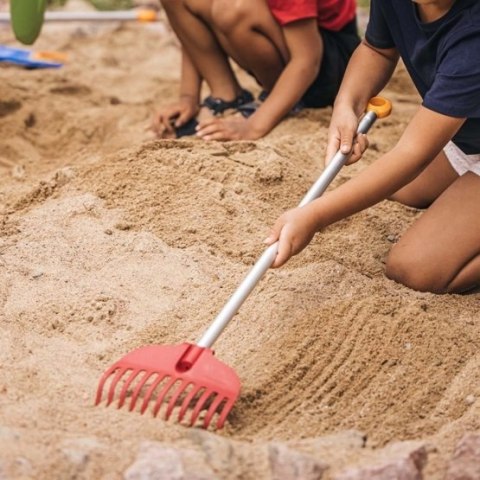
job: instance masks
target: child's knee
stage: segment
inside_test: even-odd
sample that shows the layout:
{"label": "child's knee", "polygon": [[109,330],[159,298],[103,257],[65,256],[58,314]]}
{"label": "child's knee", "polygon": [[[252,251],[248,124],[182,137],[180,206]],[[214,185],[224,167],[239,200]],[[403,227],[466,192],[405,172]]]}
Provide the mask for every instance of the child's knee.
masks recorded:
{"label": "child's knee", "polygon": [[248,24],[250,18],[253,23],[254,17],[252,14],[251,3],[250,6],[248,0],[241,0],[233,2],[230,0],[212,0],[211,11],[211,18],[216,28],[224,34],[227,35],[234,30],[244,27]]}
{"label": "child's knee", "polygon": [[448,286],[444,280],[442,274],[436,270],[435,265],[429,264],[422,260],[419,256],[405,248],[401,249],[396,246],[391,249],[386,262],[386,269],[385,273],[388,278],[396,282],[418,291],[437,293],[445,293]]}

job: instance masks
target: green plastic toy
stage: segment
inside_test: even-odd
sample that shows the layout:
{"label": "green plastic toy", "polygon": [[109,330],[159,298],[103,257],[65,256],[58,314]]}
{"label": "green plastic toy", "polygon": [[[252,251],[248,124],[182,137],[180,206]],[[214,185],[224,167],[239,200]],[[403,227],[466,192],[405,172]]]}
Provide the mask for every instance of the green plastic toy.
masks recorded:
{"label": "green plastic toy", "polygon": [[30,45],[33,44],[39,35],[43,24],[47,0],[10,0],[10,9],[11,23],[16,39],[24,44]]}

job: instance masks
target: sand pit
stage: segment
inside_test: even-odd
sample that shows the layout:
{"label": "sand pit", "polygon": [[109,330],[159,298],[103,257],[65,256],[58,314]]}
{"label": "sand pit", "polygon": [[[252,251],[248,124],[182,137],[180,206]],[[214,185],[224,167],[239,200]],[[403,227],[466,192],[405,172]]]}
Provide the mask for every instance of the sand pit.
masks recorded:
{"label": "sand pit", "polygon": [[[59,71],[29,71],[8,67],[1,68],[0,102],[0,479],[273,479],[444,478],[447,471],[452,479],[465,450],[454,448],[467,432],[480,432],[480,294],[442,296],[413,292],[384,278],[384,258],[393,243],[420,212],[387,201],[318,235],[310,247],[281,270],[269,273],[216,344],[216,355],[236,370],[243,382],[242,396],[222,432],[205,432],[122,410],[92,406],[98,379],[105,368],[135,347],[196,340],[228,298],[262,250],[262,240],[276,215],[297,203],[320,172],[331,110],[307,111],[284,122],[267,137],[255,142],[204,143],[195,140],[155,141],[145,129],[154,107],[177,93],[179,50],[166,25],[76,25],[66,26],[48,25],[34,48],[68,51],[70,62]],[[393,145],[420,102],[401,68],[385,93],[394,103],[394,114],[374,127],[370,136],[372,145],[363,163],[343,170],[334,183],[343,182]],[[0,42],[14,44],[7,28],[0,30]],[[257,89],[245,76],[245,86]]]}

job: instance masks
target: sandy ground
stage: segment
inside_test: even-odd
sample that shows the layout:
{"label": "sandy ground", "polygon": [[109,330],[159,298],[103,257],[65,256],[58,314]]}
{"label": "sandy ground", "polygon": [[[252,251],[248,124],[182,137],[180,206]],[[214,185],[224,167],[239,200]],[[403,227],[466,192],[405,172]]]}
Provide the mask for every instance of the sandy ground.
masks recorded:
{"label": "sandy ground", "polygon": [[[12,67],[0,67],[0,479],[141,478],[126,474],[141,451],[155,444],[186,452],[186,478],[272,478],[265,451],[278,443],[320,456],[330,466],[322,478],[334,478],[344,467],[361,464],[394,442],[417,441],[429,450],[424,478],[441,479],[457,442],[465,432],[480,430],[480,294],[439,296],[411,291],[384,278],[384,260],[390,247],[420,212],[387,201],[318,235],[307,250],[282,269],[267,274],[214,347],[217,357],[235,369],[242,381],[243,392],[223,431],[209,433],[122,410],[92,406],[99,375],[112,363],[136,347],[197,340],[262,251],[262,240],[275,217],[300,199],[320,172],[331,109],[307,111],[285,121],[264,139],[255,142],[205,143],[195,140],[155,141],[145,129],[154,107],[177,95],[179,50],[165,25],[80,25],[62,26],[48,25],[34,48],[68,52],[69,64],[57,71],[29,71]],[[394,144],[420,102],[401,68],[385,93],[394,103],[394,114],[371,129],[371,148],[362,163],[343,170],[334,183],[344,182]],[[0,28],[0,42],[15,45],[8,27]],[[241,76],[246,87],[259,91],[249,78]]]}

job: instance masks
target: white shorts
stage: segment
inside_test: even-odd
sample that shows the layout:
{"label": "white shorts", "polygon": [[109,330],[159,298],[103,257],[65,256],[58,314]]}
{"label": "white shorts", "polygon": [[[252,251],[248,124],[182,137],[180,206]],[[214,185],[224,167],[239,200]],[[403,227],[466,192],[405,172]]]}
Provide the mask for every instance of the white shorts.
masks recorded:
{"label": "white shorts", "polygon": [[468,155],[463,152],[460,148],[450,141],[444,148],[444,152],[447,158],[454,169],[458,174],[460,176],[464,174],[468,171],[470,171],[480,176],[480,154]]}

